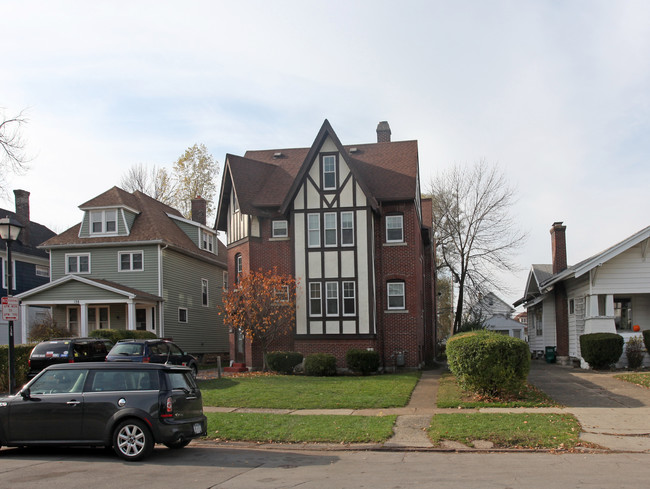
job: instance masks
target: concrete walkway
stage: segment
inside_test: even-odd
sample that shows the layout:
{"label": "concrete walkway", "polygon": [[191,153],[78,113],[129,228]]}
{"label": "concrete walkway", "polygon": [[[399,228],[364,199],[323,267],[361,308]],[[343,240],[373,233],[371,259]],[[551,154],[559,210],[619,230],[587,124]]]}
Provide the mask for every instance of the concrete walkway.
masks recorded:
{"label": "concrete walkway", "polygon": [[[650,390],[613,378],[616,373],[587,371],[533,360],[528,381],[565,407],[561,408],[487,408],[462,410],[468,412],[520,413],[524,412],[545,413],[569,413],[575,415],[582,427],[581,439],[613,451],[650,452]],[[400,408],[354,410],[350,409],[311,409],[307,410],[204,407],[204,412],[265,412],[296,415],[322,414],[375,416],[380,415],[397,415],[393,436],[382,445],[386,449],[433,449],[426,432],[433,416],[440,413],[458,413],[459,409],[441,409],[436,407],[437,391],[441,370],[423,372],[407,406]],[[443,442],[442,449],[464,451],[473,449],[456,442]],[[491,443],[475,440],[475,449],[492,449]]]}

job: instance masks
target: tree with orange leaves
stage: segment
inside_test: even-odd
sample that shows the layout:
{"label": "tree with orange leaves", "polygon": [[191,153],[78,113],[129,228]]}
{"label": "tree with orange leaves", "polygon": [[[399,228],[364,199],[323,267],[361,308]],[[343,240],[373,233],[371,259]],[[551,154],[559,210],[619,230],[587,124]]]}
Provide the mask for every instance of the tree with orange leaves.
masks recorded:
{"label": "tree with orange leaves", "polygon": [[276,267],[265,272],[261,269],[241,276],[236,287],[224,294],[222,313],[224,317],[224,323],[232,330],[240,330],[249,340],[260,343],[263,353],[263,369],[267,369],[266,359],[269,345],[278,337],[288,334],[293,330],[295,323],[297,280],[290,275],[280,275]]}

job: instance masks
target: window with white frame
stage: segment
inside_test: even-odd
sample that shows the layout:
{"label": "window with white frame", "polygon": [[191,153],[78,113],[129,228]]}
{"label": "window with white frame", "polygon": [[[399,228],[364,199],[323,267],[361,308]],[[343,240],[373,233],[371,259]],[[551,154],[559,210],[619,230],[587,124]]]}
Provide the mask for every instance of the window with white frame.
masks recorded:
{"label": "window with white frame", "polygon": [[49,267],[45,266],[37,265],[36,264],[35,271],[36,276],[49,278]]}
{"label": "window with white frame", "polygon": [[202,305],[204,306],[208,306],[208,289],[209,291],[208,284],[208,280],[206,279],[201,279],[201,285],[202,301]]}
{"label": "window with white frame", "polygon": [[117,233],[117,210],[111,209],[112,210],[91,211],[90,214],[91,228],[90,230],[91,234],[110,234]]}
{"label": "window with white frame", "polygon": [[339,314],[338,307],[338,282],[326,282],[326,316],[336,316]]}
{"label": "window with white frame", "polygon": [[386,217],[386,242],[391,243],[402,242],[404,241],[403,226],[403,215],[390,215]]}
{"label": "window with white frame", "polygon": [[345,281],[342,283],[343,289],[343,316],[354,316],[356,313],[356,301],[355,286],[355,282],[351,281]]}
{"label": "window with white frame", "polygon": [[110,329],[110,312],[108,306],[88,306],[88,330],[90,331],[100,329]]}
{"label": "window with white frame", "polygon": [[[0,261],[2,266],[2,277],[1,281],[2,283],[2,288],[6,290],[7,286],[8,268],[6,259],[2,258]],[[12,281],[11,279],[12,286],[12,290],[16,291],[16,262],[12,257]]]}
{"label": "window with white frame", "polygon": [[389,282],[387,287],[388,299],[388,310],[401,309],[405,309],[405,282]]}
{"label": "window with white frame", "polygon": [[341,246],[354,246],[354,223],[353,212],[341,212]]}
{"label": "window with white frame", "polygon": [[535,325],[536,336],[542,336],[543,334],[543,315],[542,306],[539,306],[535,308],[532,319],[533,319],[535,323],[534,327]]}
{"label": "window with white frame", "polygon": [[288,285],[281,285],[280,287],[276,289],[274,293],[275,297],[275,301],[281,303],[285,303],[289,302],[289,294],[290,290]]}
{"label": "window with white frame", "polygon": [[272,223],[272,238],[283,238],[288,237],[288,220],[274,220]]}
{"label": "window with white frame", "polygon": [[119,252],[119,271],[141,271],[144,269],[143,256],[143,251],[134,251],[132,252]]}
{"label": "window with white frame", "polygon": [[65,254],[66,270],[66,274],[85,274],[90,273],[90,256],[89,252],[84,254]]}
{"label": "window with white frame", "polygon": [[235,257],[235,269],[236,273],[235,282],[238,285],[243,271],[243,262],[242,255],[238,253]]}
{"label": "window with white frame", "polygon": [[307,218],[308,220],[308,247],[320,247],[320,214],[308,214]]}
{"label": "window with white frame", "polygon": [[310,283],[309,286],[310,315],[311,316],[322,316],[322,296],[321,283]]}
{"label": "window with white frame", "polygon": [[201,238],[201,249],[211,252],[214,252],[214,242],[215,236],[212,234],[202,229],[200,230]]}
{"label": "window with white frame", "polygon": [[179,308],[178,311],[178,321],[181,323],[187,323],[188,321],[188,312],[187,308]]}
{"label": "window with white frame", "polygon": [[330,247],[337,245],[337,213],[324,213],[324,242],[325,246]]}
{"label": "window with white frame", "polygon": [[326,155],[322,157],[323,180],[323,190],[336,190],[336,157],[333,155]]}

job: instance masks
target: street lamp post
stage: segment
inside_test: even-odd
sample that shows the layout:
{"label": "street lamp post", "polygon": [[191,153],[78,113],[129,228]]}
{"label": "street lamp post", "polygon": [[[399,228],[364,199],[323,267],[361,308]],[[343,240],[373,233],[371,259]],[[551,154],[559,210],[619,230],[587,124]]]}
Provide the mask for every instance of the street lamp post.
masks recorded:
{"label": "street lamp post", "polygon": [[[13,274],[13,270],[11,252],[11,243],[17,239],[19,234],[23,227],[21,223],[15,219],[8,217],[0,219],[0,237],[6,242],[7,256],[7,297],[12,297]],[[13,320],[8,320],[8,381],[9,395],[13,394],[16,386],[15,371],[14,334],[14,325]]]}

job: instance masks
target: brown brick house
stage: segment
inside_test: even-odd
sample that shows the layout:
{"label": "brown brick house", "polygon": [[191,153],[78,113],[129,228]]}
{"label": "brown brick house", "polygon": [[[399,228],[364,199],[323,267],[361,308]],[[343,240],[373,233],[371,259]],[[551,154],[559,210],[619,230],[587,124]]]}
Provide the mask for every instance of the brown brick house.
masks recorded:
{"label": "brown brick house", "polygon": [[[338,367],[345,367],[345,354],[351,347],[378,350],[385,368],[403,365],[418,369],[433,355],[435,310],[433,245],[431,227],[431,202],[421,202],[417,141],[391,142],[389,123],[379,123],[376,143],[343,145],[326,119],[310,147],[248,151],[242,156],[226,155],[216,228],[227,233],[229,282],[231,287],[235,286],[238,275],[251,270],[277,268],[281,273],[294,275],[299,281],[295,332],[271,349],[299,351],[304,354],[326,352],[336,355]],[[231,332],[231,358],[254,368],[262,366],[261,350],[235,332]]]}

